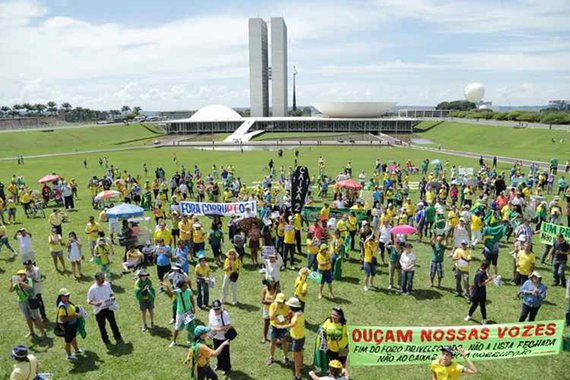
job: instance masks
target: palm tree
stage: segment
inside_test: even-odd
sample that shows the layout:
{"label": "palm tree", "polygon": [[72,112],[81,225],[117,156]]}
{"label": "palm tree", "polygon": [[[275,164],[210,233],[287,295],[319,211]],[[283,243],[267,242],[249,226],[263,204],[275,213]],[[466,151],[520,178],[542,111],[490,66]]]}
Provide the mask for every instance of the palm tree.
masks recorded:
{"label": "palm tree", "polygon": [[51,116],[55,116],[57,112],[57,103],[53,101],[49,101],[47,104],[48,110]]}
{"label": "palm tree", "polygon": [[140,115],[139,114],[142,109],[140,106],[136,106],[134,107],[133,108],[133,113],[135,113],[136,115]]}
{"label": "palm tree", "polygon": [[127,105],[124,105],[123,107],[122,105],[121,112],[125,114],[125,116],[131,111],[131,107]]}
{"label": "palm tree", "polygon": [[30,112],[35,110],[35,108],[32,104],[28,103],[24,103],[22,106],[22,107],[25,111],[24,115],[28,117]]}
{"label": "palm tree", "polygon": [[66,122],[67,120],[67,115],[72,109],[73,108],[71,104],[67,102],[65,102],[60,105],[60,110],[61,108],[64,112],[63,118]]}
{"label": "palm tree", "polygon": [[0,109],[1,113],[3,117],[7,117],[10,114],[11,108],[7,106],[2,106]]}
{"label": "palm tree", "polygon": [[47,108],[48,107],[44,104],[38,103],[34,105],[34,107],[36,111],[37,116],[41,116]]}

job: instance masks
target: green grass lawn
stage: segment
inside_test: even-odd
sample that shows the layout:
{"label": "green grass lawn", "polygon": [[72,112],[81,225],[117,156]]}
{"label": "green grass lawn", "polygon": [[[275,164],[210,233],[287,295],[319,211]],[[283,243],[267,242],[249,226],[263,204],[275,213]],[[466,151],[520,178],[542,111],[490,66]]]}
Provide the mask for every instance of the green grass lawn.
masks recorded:
{"label": "green grass lawn", "polygon": [[0,133],[0,139],[1,143],[0,158],[9,157],[14,157],[19,154],[29,155],[73,152],[87,150],[117,148],[126,145],[143,145],[147,141],[161,135],[154,125],[132,124],[126,126],[122,125],[108,125],[73,128],[61,128],[48,131],[29,131],[19,132],[13,131]]}
{"label": "green grass lawn", "polygon": [[[141,333],[138,306],[133,291],[134,275],[120,275],[121,248],[117,247],[118,253],[112,265],[112,271],[115,275],[114,288],[120,308],[117,312],[118,323],[126,343],[123,347],[107,350],[101,341],[94,316],[87,320],[88,337],[78,343],[87,353],[75,363],[66,362],[61,338],[54,337],[51,328],[46,340],[25,341],[25,323],[18,309],[15,295],[7,293],[8,279],[20,266],[18,261],[8,260],[5,248],[0,255],[0,276],[5,285],[5,293],[0,302],[2,312],[0,346],[0,373],[9,373],[12,363],[7,354],[14,345],[26,343],[41,362],[44,370],[55,373],[55,379],[127,379],[162,379],[185,378],[189,374],[182,365],[185,355],[185,347],[168,348],[173,327],[168,324],[170,317],[170,301],[162,294],[156,300],[156,322],[159,327],[153,332]],[[344,264],[344,281],[334,283],[337,300],[317,300],[317,287],[311,283],[306,311],[307,337],[305,353],[306,372],[311,369],[313,344],[317,327],[329,314],[334,304],[343,307],[350,324],[361,325],[416,326],[463,325],[468,306],[465,301],[453,296],[454,282],[449,261],[445,263],[444,290],[429,289],[428,284],[430,250],[427,245],[417,243],[414,249],[419,263],[415,279],[416,297],[406,298],[387,292],[387,268],[383,267],[375,282],[380,288],[364,293],[360,266],[354,262]],[[293,371],[277,363],[268,368],[265,364],[269,351],[268,344],[260,344],[262,319],[258,297],[261,290],[261,275],[249,265],[250,259],[245,258],[246,270],[239,278],[238,291],[241,306],[227,306],[234,325],[240,334],[231,346],[233,366],[232,379],[291,379]],[[248,183],[261,178],[268,161],[273,158],[277,167],[293,165],[294,152],[286,149],[282,158],[270,151],[238,152],[208,151],[186,148],[161,148],[154,150],[105,153],[113,164],[134,174],[142,172],[143,162],[152,170],[161,165],[169,176],[176,168],[172,160],[173,152],[188,169],[197,163],[203,171],[208,171],[213,163],[220,165],[234,165],[238,176]],[[90,175],[104,173],[97,163],[98,153],[78,156],[71,155],[29,160],[22,166],[10,161],[2,163],[1,180],[6,183],[12,174],[23,175],[31,185],[42,176],[53,171],[68,178],[75,177],[80,185],[78,211],[70,213],[71,223],[64,225],[64,235],[73,230],[85,241],[83,232],[88,216],[99,213],[91,209],[85,184]],[[308,166],[311,173],[316,173],[318,156],[326,158],[328,174],[338,173],[350,159],[355,171],[372,172],[375,158],[418,162],[423,159],[447,159],[460,166],[476,166],[476,160],[413,150],[393,148],[323,147],[301,147],[300,163]],[[83,306],[91,280],[76,282],[70,272],[59,274],[53,268],[47,246],[48,222],[44,219],[25,220],[20,209],[17,217],[23,224],[7,226],[10,236],[22,225],[32,232],[38,264],[44,273],[43,296],[48,306],[48,316],[53,322],[55,311],[54,301],[59,288],[66,287],[73,293],[70,301]],[[562,379],[567,377],[568,355],[537,358],[475,362],[480,372],[476,379],[518,378],[533,379]],[[489,319],[499,322],[512,322],[518,319],[521,304],[513,298],[517,288],[507,285],[501,288],[490,287]],[[352,368],[354,379],[425,379],[430,377],[429,365]],[[11,151],[24,154],[57,150],[72,152],[75,148],[72,137],[58,145],[54,141],[44,146],[25,143],[28,132],[11,136]],[[81,134],[81,146],[112,146],[114,142],[135,138],[145,132],[134,127],[121,131],[118,137],[105,133],[92,134],[87,138]],[[538,319],[562,319],[566,305],[562,288],[549,289],[548,302],[540,311]],[[292,295],[296,272],[288,271],[282,275],[281,282],[287,297]],[[511,260],[506,247],[502,251],[500,263],[501,272],[510,280]],[[211,299],[219,297],[222,275],[220,269],[214,273],[219,287],[212,290]],[[86,261],[83,272],[90,275],[98,268]],[[550,283],[549,269],[539,265],[546,282]],[[152,279],[157,287],[155,267],[150,267]],[[207,313],[200,311],[197,317],[203,321],[207,320]],[[82,162],[84,156],[90,166],[84,170]],[[300,256],[297,264],[306,263],[306,256]],[[475,255],[477,262],[482,257],[478,249]],[[282,357],[278,351],[276,358],[279,362]],[[62,130],[61,138],[69,138]]]}
{"label": "green grass lawn", "polygon": [[[430,129],[435,123],[431,121],[424,121],[418,127],[417,137],[432,140],[435,147],[441,144],[442,148],[455,150],[498,155],[531,160],[549,161],[553,157],[557,157],[562,164],[570,153],[570,132],[566,131],[528,128],[524,129],[517,129],[506,127],[471,124],[446,121]],[[565,140],[560,142],[561,138]]]}

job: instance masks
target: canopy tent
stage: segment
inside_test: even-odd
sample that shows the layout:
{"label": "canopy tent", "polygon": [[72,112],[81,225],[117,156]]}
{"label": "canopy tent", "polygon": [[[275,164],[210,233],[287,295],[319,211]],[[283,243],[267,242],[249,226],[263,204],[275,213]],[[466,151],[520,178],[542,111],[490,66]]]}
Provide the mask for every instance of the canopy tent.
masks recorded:
{"label": "canopy tent", "polygon": [[143,216],[144,214],[144,208],[131,204],[123,203],[106,210],[105,212],[108,218],[127,218]]}

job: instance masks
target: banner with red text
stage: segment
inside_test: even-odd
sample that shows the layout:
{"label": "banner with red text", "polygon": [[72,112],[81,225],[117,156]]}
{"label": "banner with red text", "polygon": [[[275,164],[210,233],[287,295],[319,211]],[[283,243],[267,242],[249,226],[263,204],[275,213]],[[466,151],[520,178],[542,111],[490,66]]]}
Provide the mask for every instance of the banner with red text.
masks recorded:
{"label": "banner with red text", "polygon": [[440,350],[442,346],[463,347],[468,353],[468,357],[474,361],[550,355],[557,355],[561,350],[564,320],[506,324],[496,324],[477,326],[425,327],[387,327],[349,326],[349,357],[351,366],[372,366],[417,364],[428,363],[440,356]]}

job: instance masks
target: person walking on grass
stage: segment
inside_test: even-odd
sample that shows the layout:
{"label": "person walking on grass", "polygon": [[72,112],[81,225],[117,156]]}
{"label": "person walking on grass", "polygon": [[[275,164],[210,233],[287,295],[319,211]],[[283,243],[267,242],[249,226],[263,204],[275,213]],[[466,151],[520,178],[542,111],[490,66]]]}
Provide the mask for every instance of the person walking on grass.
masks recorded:
{"label": "person walking on grass", "polygon": [[319,288],[319,292],[318,299],[322,299],[323,295],[323,290],[325,283],[328,284],[330,297],[334,298],[333,288],[332,283],[333,279],[332,268],[332,257],[327,244],[321,244],[317,258],[318,270],[322,276],[321,281]]}
{"label": "person walking on grass", "polygon": [[456,248],[452,256],[452,260],[454,261],[454,274],[456,282],[456,297],[464,296],[468,301],[468,303],[470,299],[469,294],[469,264],[471,260],[471,253],[466,240],[461,241],[461,247]]}
{"label": "person walking on grass", "polygon": [[432,239],[431,243],[432,251],[432,258],[430,266],[430,287],[434,287],[434,280],[437,273],[438,283],[437,287],[441,289],[441,284],[444,272],[443,269],[444,254],[447,247],[443,243],[443,236],[439,235]]}
{"label": "person walking on grass", "polygon": [[117,344],[124,342],[115,319],[115,311],[117,307],[110,282],[105,281],[105,274],[102,272],[97,272],[94,277],[96,282],[89,288],[87,295],[87,303],[93,306],[96,319],[104,345],[111,345],[106,328],[106,321],[108,321]]}
{"label": "person walking on grass", "polygon": [[177,346],[177,339],[180,330],[186,329],[188,333],[188,341],[191,341],[191,335],[196,326],[195,315],[196,308],[195,299],[187,281],[180,281],[176,286],[173,292],[166,290],[167,294],[171,296],[174,294],[176,298],[177,305],[176,309],[175,328],[173,334],[173,339],[169,346],[171,348]]}
{"label": "person walking on grass", "polygon": [[457,351],[461,354],[465,362],[465,366],[453,361],[453,359],[456,354],[453,348],[449,346],[445,346],[441,348],[441,357],[433,361],[430,366],[432,376],[432,380],[448,380],[455,379],[459,380],[462,374],[477,374],[477,369],[467,355],[466,351],[460,346],[457,347]]}
{"label": "person walking on grass", "polygon": [[486,299],[486,287],[488,283],[493,282],[496,276],[489,276],[488,271],[489,264],[485,261],[481,263],[481,265],[476,275],[475,275],[473,287],[471,289],[471,306],[469,310],[468,314],[464,319],[465,323],[471,320],[473,314],[479,306],[481,310],[482,319],[481,324],[485,325],[487,322]]}
{"label": "person walking on grass", "polygon": [[285,294],[279,293],[276,297],[274,302],[269,307],[269,316],[271,328],[270,333],[271,338],[270,355],[266,363],[269,367],[274,361],[274,356],[278,341],[280,341],[284,356],[283,363],[286,367],[289,363],[288,354],[288,342],[286,338],[286,332],[288,331],[280,326],[286,326],[289,322],[288,315],[289,317],[289,311],[285,303]]}
{"label": "person walking on grass", "polygon": [[81,262],[83,261],[82,248],[82,243],[78,238],[75,232],[70,232],[68,236],[68,240],[66,246],[68,254],[68,258],[70,261],[73,274],[76,279],[80,279],[83,275],[81,272]]}
{"label": "person walking on grass", "polygon": [[[56,301],[57,311],[57,322],[63,326],[64,331],[65,353],[66,351],[68,361],[73,361],[77,360],[77,354],[81,354],[84,352],[79,347],[76,339],[79,319],[83,316],[79,313],[79,308],[69,301],[71,294],[65,287],[59,290],[58,297]],[[71,347],[74,347],[74,353],[71,352]]]}
{"label": "person walking on grass", "polygon": [[41,317],[38,303],[33,294],[33,283],[31,279],[27,278],[27,274],[26,270],[22,269],[16,272],[17,279],[11,277],[9,291],[10,293],[15,292],[18,298],[19,308],[26,320],[29,331],[25,338],[30,338],[34,336],[34,323],[40,332],[40,337],[45,337],[45,331]]}
{"label": "person walking on grass", "polygon": [[138,274],[138,278],[135,283],[135,295],[139,304],[143,325],[141,329],[142,333],[148,331],[147,318],[147,311],[150,317],[150,328],[154,328],[154,302],[156,295],[156,293],[148,273],[144,270],[140,270]]}
{"label": "person walking on grass", "polygon": [[365,273],[365,280],[364,291],[368,291],[373,285],[374,278],[376,274],[376,270],[378,263],[377,253],[378,251],[378,242],[373,234],[371,234],[364,243],[364,250],[363,265]]}
{"label": "person walking on grass", "polygon": [[526,321],[527,317],[529,322],[535,321],[536,316],[540,308],[546,297],[547,287],[542,282],[542,276],[537,271],[533,271],[530,276],[522,285],[520,289],[520,293],[522,297],[522,310],[519,318],[519,322],[523,322]]}
{"label": "person walking on grass", "polygon": [[284,325],[278,325],[277,329],[290,329],[290,334],[292,342],[292,347],[294,362],[294,370],[295,374],[293,380],[298,380],[302,379],[303,355],[303,349],[305,342],[305,317],[301,307],[302,306],[300,302],[296,297],[291,297],[286,303],[292,315],[290,322]]}

